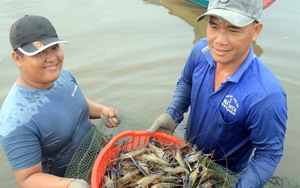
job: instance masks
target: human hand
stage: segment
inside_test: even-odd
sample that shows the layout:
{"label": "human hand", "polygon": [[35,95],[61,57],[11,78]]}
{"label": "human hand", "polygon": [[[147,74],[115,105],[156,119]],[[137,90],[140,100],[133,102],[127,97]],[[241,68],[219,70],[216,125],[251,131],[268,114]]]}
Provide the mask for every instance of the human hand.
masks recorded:
{"label": "human hand", "polygon": [[114,108],[108,107],[103,107],[102,111],[100,116],[102,121],[105,126],[109,128],[113,128],[118,126],[120,122],[121,121],[117,120],[116,116],[117,112]]}
{"label": "human hand", "polygon": [[90,186],[85,180],[81,179],[76,179],[74,180],[69,184],[67,188],[90,188]]}
{"label": "human hand", "polygon": [[158,130],[169,134],[173,134],[174,131],[177,126],[177,124],[169,114],[164,113],[157,117],[154,122],[151,126],[147,131],[151,134],[157,131]]}

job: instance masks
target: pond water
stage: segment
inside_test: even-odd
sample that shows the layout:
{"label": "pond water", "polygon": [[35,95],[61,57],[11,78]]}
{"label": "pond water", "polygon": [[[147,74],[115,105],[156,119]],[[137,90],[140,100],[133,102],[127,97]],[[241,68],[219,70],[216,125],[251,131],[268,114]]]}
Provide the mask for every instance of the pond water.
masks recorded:
{"label": "pond water", "polygon": [[[11,86],[14,82],[18,74],[18,68],[11,59],[11,49],[8,38],[9,28],[14,21],[26,14],[33,14],[45,16],[53,23],[61,39],[66,40],[69,44],[62,46],[65,54],[64,66],[72,72],[86,96],[96,101],[107,105],[116,107],[121,111],[130,115],[145,120],[143,125],[146,129],[157,116],[164,112],[170,101],[178,78],[193,45],[201,38],[205,36],[206,22],[197,23],[195,19],[206,10],[205,9],[187,0],[146,0],[142,1],[132,0],[113,1],[109,0],[90,0],[84,1],[76,0],[52,1],[24,0],[11,1],[4,0],[0,1],[0,107]],[[259,38],[254,45],[256,52],[266,64],[270,67],[282,84],[288,96],[288,121],[284,155],[279,166],[276,171],[276,175],[291,177],[299,182],[300,156],[300,114],[300,98],[299,67],[300,52],[299,48],[300,20],[298,9],[300,1],[288,0],[284,1],[277,1],[263,12],[263,18],[264,28]],[[13,174],[1,148],[0,151],[0,187],[17,187]]]}

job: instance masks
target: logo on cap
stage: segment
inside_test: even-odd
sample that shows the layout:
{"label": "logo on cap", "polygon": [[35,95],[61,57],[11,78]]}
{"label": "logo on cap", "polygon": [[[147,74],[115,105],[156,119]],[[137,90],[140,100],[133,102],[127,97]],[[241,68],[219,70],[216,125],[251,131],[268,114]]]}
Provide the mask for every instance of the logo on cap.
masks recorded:
{"label": "logo on cap", "polygon": [[222,3],[226,3],[230,0],[218,0]]}
{"label": "logo on cap", "polygon": [[32,44],[36,49],[40,49],[45,46],[39,41],[34,41],[36,42],[32,42]]}

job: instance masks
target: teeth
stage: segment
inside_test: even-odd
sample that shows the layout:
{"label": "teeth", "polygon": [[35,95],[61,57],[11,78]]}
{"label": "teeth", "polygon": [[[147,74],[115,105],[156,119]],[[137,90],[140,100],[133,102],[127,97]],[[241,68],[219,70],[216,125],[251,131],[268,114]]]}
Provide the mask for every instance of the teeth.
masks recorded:
{"label": "teeth", "polygon": [[53,70],[56,69],[56,65],[52,65],[54,66],[44,67],[47,69]]}

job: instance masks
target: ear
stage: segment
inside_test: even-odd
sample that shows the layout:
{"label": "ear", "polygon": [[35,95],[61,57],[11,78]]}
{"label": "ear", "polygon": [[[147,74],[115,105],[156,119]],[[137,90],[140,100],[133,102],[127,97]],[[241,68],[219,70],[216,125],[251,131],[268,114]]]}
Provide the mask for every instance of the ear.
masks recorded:
{"label": "ear", "polygon": [[15,62],[20,69],[23,65],[23,60],[21,56],[14,51],[12,53],[12,58]]}
{"label": "ear", "polygon": [[259,22],[260,23],[256,23],[254,26],[253,42],[254,41],[258,38],[258,37],[263,27],[263,24]]}

